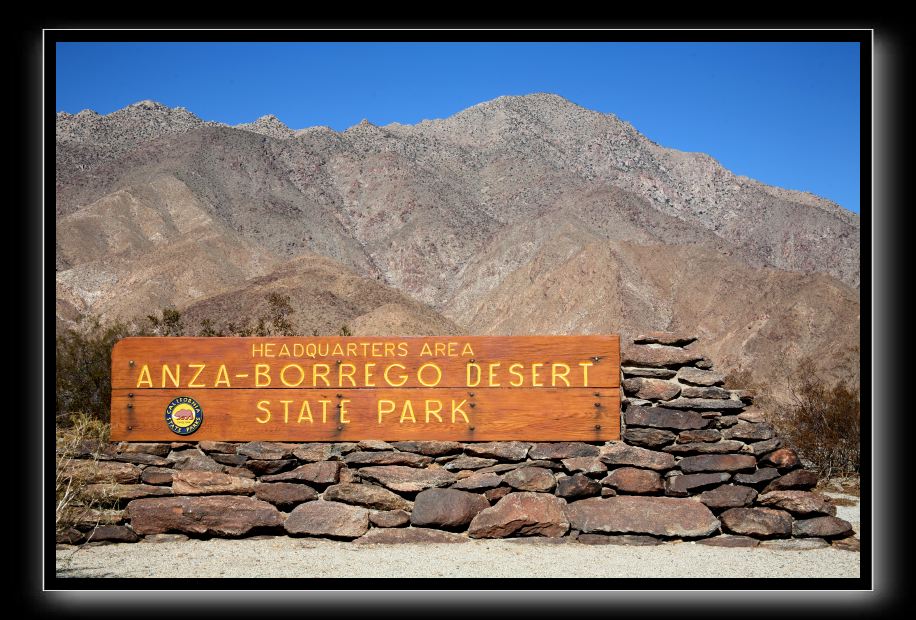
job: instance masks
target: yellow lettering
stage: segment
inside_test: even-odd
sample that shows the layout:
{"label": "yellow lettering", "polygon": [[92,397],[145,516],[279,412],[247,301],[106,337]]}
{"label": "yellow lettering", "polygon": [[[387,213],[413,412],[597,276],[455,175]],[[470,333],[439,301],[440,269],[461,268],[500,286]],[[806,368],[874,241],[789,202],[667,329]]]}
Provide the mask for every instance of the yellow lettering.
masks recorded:
{"label": "yellow lettering", "polygon": [[466,402],[466,400],[462,400],[456,405],[455,400],[451,400],[451,420],[454,424],[456,420],[456,413],[460,413],[464,419],[466,424],[470,422],[466,414],[461,408]]}
{"label": "yellow lettering", "polygon": [[395,343],[390,343],[386,342],[384,345],[384,357],[390,357],[394,356],[395,347]]}
{"label": "yellow lettering", "polygon": [[488,366],[488,383],[489,387],[496,387],[500,386],[500,383],[495,381],[495,375],[494,371],[496,367],[500,367],[501,363],[498,362],[494,363],[490,363]]}
{"label": "yellow lettering", "polygon": [[267,357],[275,357],[275,355],[272,351],[272,348],[276,345],[273,343],[265,343],[264,348],[264,356]]}
{"label": "yellow lettering", "polygon": [[282,344],[281,348],[278,354],[278,357],[282,357],[284,356],[288,357],[290,356],[290,352],[288,347],[285,343],[283,344]]}
{"label": "yellow lettering", "polygon": [[358,354],[358,346],[356,342],[348,342],[347,345],[347,355],[351,357],[356,357]]}
{"label": "yellow lettering", "polygon": [[531,363],[532,383],[532,387],[543,387],[543,383],[539,383],[538,367],[545,365],[542,363]]}
{"label": "yellow lettering", "polygon": [[400,376],[400,383],[393,383],[390,378],[388,372],[393,368],[397,367],[402,370],[406,370],[406,367],[398,363],[389,365],[385,368],[384,375],[385,380],[389,386],[395,387],[399,387],[403,386],[406,382],[408,378],[406,374],[402,372]]}
{"label": "yellow lettering", "polygon": [[221,383],[226,385],[224,387],[231,387],[226,366],[221,364],[218,371],[216,380],[213,387],[218,387]]}
{"label": "yellow lettering", "polygon": [[588,387],[588,368],[594,364],[591,362],[580,362],[578,366],[581,366],[583,370],[583,387]]}
{"label": "yellow lettering", "polygon": [[332,354],[336,356],[343,356],[344,354],[343,349],[340,343],[336,343],[334,347],[333,352]]}
{"label": "yellow lettering", "polygon": [[289,409],[289,405],[294,402],[291,400],[283,400],[279,401],[284,405],[284,423],[288,423]]}
{"label": "yellow lettering", "polygon": [[341,399],[339,405],[340,403],[340,408],[339,419],[340,423],[344,424],[348,424],[351,422],[347,418],[346,404],[351,401],[348,399]]}
{"label": "yellow lettering", "polygon": [[262,420],[260,417],[256,418],[256,421],[260,423],[266,423],[270,420],[271,414],[270,410],[263,405],[270,406],[270,400],[262,400],[257,403],[257,408],[261,411],[266,414],[266,418]]}
{"label": "yellow lettering", "polygon": [[172,382],[174,387],[179,387],[180,364],[175,364],[175,373],[173,374],[169,366],[164,364],[163,363],[162,370],[162,387],[165,388],[166,379],[166,375],[168,375]]}
{"label": "yellow lettering", "polygon": [[465,343],[463,348],[462,351],[461,356],[474,356],[474,353],[469,343]]}
{"label": "yellow lettering", "polygon": [[[256,364],[255,369],[255,387],[265,387],[270,385],[271,379],[269,375],[270,367],[268,364]],[[262,384],[262,377],[267,379]]]}
{"label": "yellow lettering", "polygon": [[522,386],[524,382],[524,377],[516,368],[520,369],[523,368],[523,364],[519,363],[514,363],[509,366],[509,373],[517,377],[519,381],[510,381],[510,386],[517,387]]}
{"label": "yellow lettering", "polygon": [[402,357],[407,356],[409,352],[408,347],[406,342],[402,342],[398,343],[398,356]]}
{"label": "yellow lettering", "polygon": [[[329,365],[325,364],[314,364],[312,367],[313,380],[312,383],[313,386],[317,387],[317,379],[320,378],[323,380],[325,386],[328,387],[330,386],[327,376],[329,373],[330,369]],[[319,368],[324,370],[319,373]]]}
{"label": "yellow lettering", "polygon": [[[442,376],[442,370],[438,366],[433,363],[426,363],[419,368],[417,372],[417,378],[420,384],[426,387],[434,387],[438,385],[441,380]],[[426,382],[423,377],[423,373],[424,369],[429,367],[432,368],[436,371],[437,375],[436,380],[430,383]]]}
{"label": "yellow lettering", "polygon": [[446,344],[438,342],[434,344],[435,350],[435,354],[438,356],[446,356]]}
{"label": "yellow lettering", "polygon": [[405,401],[400,418],[399,423],[403,423],[408,418],[407,414],[409,410],[409,417],[410,421],[416,423],[416,421],[413,410],[412,403],[409,399]]}
{"label": "yellow lettering", "polygon": [[304,354],[304,345],[301,343],[294,343],[293,348],[293,357],[302,357]]}
{"label": "yellow lettering", "polygon": [[[468,363],[466,370],[466,387],[475,387],[479,385],[481,377],[481,370],[480,366],[476,363]],[[471,376],[471,372],[472,368],[476,371],[476,379],[472,382]]]}
{"label": "yellow lettering", "polygon": [[420,356],[432,355],[432,351],[430,348],[428,343],[424,342],[423,346],[421,350]]}
{"label": "yellow lettering", "polygon": [[[338,366],[339,371],[338,386],[342,387],[343,378],[349,379],[351,386],[356,388],[356,383],[354,379],[354,376],[356,369],[355,365],[351,363],[343,363]],[[349,372],[344,372],[346,367]]]}
{"label": "yellow lettering", "polygon": [[386,414],[393,413],[395,409],[395,403],[393,400],[381,399],[377,403],[378,419],[378,423],[381,424],[383,419],[383,415]]}
{"label": "yellow lettering", "polygon": [[364,367],[364,387],[375,387],[375,384],[372,378],[373,373],[373,369],[377,363],[367,362]]}
{"label": "yellow lettering", "polygon": [[319,401],[322,405],[322,422],[325,423],[327,422],[327,409],[328,405],[332,402],[329,400],[321,400]]}
{"label": "yellow lettering", "polygon": [[[304,369],[298,364],[289,364],[281,368],[281,381],[285,387],[298,387],[304,381],[305,373]],[[286,371],[291,368],[295,368],[298,372],[299,376],[298,381],[294,382],[289,382],[285,376]]]}
{"label": "yellow lettering", "polygon": [[148,365],[144,364],[139,375],[137,384],[136,388],[144,387],[148,387],[152,388],[153,386]]}
{"label": "yellow lettering", "polygon": [[[551,385],[555,387],[557,384],[557,378],[562,379],[566,386],[569,388],[570,384],[567,378],[570,368],[567,364],[563,363],[552,363],[552,380]],[[564,370],[562,373],[558,372],[558,367],[562,367]]]}
{"label": "yellow lettering", "polygon": [[[300,423],[303,419],[307,419],[309,423],[313,423],[312,413],[309,402],[306,400],[304,400],[300,410],[298,418],[296,423]],[[303,416],[307,411],[307,417]]]}
{"label": "yellow lettering", "polygon": [[371,346],[371,353],[372,357],[380,357],[382,349],[383,343],[379,342],[373,342]]}
{"label": "yellow lettering", "polygon": [[[443,406],[440,400],[425,400],[425,420],[428,424],[430,420],[430,415],[435,416],[439,422],[443,421],[439,414],[441,411]],[[436,409],[432,409],[430,405],[434,404],[438,407]]]}
{"label": "yellow lettering", "polygon": [[252,357],[264,356],[264,347],[263,343],[257,342],[259,343],[252,343]]}
{"label": "yellow lettering", "polygon": [[203,371],[207,365],[204,364],[189,364],[189,367],[193,369],[197,368],[197,371],[190,380],[187,387],[192,388],[204,388],[207,386],[204,384],[199,384],[195,383],[196,380]]}

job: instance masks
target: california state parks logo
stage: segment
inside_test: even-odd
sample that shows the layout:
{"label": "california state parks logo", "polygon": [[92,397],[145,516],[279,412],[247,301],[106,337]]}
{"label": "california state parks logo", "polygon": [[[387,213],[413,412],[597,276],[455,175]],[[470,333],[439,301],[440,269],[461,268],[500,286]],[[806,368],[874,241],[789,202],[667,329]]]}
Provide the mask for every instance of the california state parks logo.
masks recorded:
{"label": "california state parks logo", "polygon": [[165,421],[169,428],[175,433],[181,435],[189,435],[197,430],[201,425],[203,421],[203,412],[199,404],[193,398],[182,396],[176,398],[170,402],[165,411]]}

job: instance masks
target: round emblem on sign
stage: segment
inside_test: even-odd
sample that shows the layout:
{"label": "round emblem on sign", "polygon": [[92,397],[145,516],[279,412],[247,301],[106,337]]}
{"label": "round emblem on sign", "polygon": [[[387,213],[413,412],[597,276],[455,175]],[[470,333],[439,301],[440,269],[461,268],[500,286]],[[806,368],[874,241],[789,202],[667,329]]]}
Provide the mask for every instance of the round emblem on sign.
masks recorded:
{"label": "round emblem on sign", "polygon": [[203,421],[203,412],[199,404],[193,398],[182,396],[171,401],[167,407],[165,413],[165,421],[169,428],[175,433],[181,435],[188,435],[196,431],[201,425]]}

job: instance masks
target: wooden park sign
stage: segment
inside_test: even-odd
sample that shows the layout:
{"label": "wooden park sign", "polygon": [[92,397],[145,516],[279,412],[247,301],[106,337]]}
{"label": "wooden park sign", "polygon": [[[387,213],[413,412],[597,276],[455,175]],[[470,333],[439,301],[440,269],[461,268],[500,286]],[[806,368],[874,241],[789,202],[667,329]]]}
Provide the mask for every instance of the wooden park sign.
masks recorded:
{"label": "wooden park sign", "polygon": [[620,439],[620,362],[619,335],[595,336],[420,337],[398,338],[362,337],[257,337],[245,338],[189,337],[130,337],[117,342],[112,353],[111,439],[117,441],[275,441],[282,442],[383,440],[528,441],[602,441]]}

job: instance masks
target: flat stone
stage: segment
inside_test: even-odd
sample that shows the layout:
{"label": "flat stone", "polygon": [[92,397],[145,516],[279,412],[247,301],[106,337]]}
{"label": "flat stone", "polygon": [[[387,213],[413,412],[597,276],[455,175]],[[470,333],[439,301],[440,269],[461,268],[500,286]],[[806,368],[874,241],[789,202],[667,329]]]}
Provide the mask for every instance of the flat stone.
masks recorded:
{"label": "flat stone", "polygon": [[357,443],[357,447],[361,450],[368,451],[378,451],[393,450],[394,446],[386,441],[378,440],[362,440]]}
{"label": "flat stone", "polygon": [[242,465],[248,461],[248,457],[242,455],[221,453],[215,452],[209,454],[210,458],[223,465],[236,466]]}
{"label": "flat stone", "polygon": [[455,489],[472,490],[488,489],[497,487],[502,483],[503,477],[491,471],[487,473],[477,473],[457,481],[450,487]]}
{"label": "flat stone", "polygon": [[476,474],[491,473],[503,473],[507,471],[510,471],[518,467],[523,465],[523,463],[511,463],[505,464],[499,464],[492,466],[483,468],[475,472]]}
{"label": "flat stone", "polygon": [[210,534],[230,536],[240,536],[254,528],[280,526],[283,522],[283,515],[270,503],[244,496],[215,496],[185,497],[177,497],[137,499],[128,503],[127,510],[133,530],[141,535],[160,534],[175,531],[190,534]]}
{"label": "flat stone", "polygon": [[219,453],[237,455],[238,444],[229,442],[215,441],[201,441],[198,445],[201,450],[208,453],[214,452]]}
{"label": "flat stone", "polygon": [[550,470],[538,467],[521,467],[507,473],[503,477],[503,482],[516,489],[523,491],[528,491],[545,492],[553,490],[557,484],[553,474]]}
{"label": "flat stone", "polygon": [[111,461],[130,463],[140,465],[167,466],[171,464],[170,460],[159,456],[143,453],[123,452],[125,453],[110,452],[105,453],[100,453],[98,456],[100,462]]}
{"label": "flat stone", "polygon": [[170,444],[166,443],[130,442],[119,442],[115,450],[120,453],[142,453],[162,457],[166,457],[170,451]]}
{"label": "flat stone", "polygon": [[607,469],[606,465],[601,461],[599,457],[573,457],[573,458],[561,460],[565,469],[570,472],[595,473],[604,473]]}
{"label": "flat stone", "polygon": [[382,528],[390,528],[406,526],[410,520],[410,514],[403,510],[388,510],[386,511],[371,512],[369,515],[369,520],[372,525]]}
{"label": "flat stone", "polygon": [[636,377],[623,380],[623,387],[626,395],[649,400],[661,400],[666,401],[678,396],[681,392],[681,387],[678,383],[655,378]]}
{"label": "flat stone", "polygon": [[716,428],[722,429],[727,428],[733,426],[739,422],[738,417],[734,415],[725,415],[717,418],[714,422]]}
{"label": "flat stone", "polygon": [[743,448],[745,444],[743,442],[731,440],[723,440],[715,443],[707,442],[697,442],[676,444],[663,448],[664,451],[673,454],[723,454],[737,452]]}
{"label": "flat stone", "polygon": [[753,456],[747,455],[723,454],[715,454],[711,455],[689,456],[681,459],[678,464],[679,468],[685,473],[689,473],[715,471],[725,471],[732,472],[744,470],[752,470],[756,468],[757,461]]}
{"label": "flat stone", "polygon": [[578,535],[576,541],[582,544],[593,545],[616,545],[639,546],[653,546],[662,544],[661,540],[652,536],[629,534],[615,535],[588,533]]}
{"label": "flat stone", "polygon": [[484,492],[484,495],[491,504],[495,503],[513,491],[512,487],[503,486],[505,487],[498,487],[489,489]]}
{"label": "flat stone", "polygon": [[190,539],[187,535],[175,533],[168,534],[151,534],[143,537],[139,542],[148,543],[160,543],[183,542]]}
{"label": "flat stone", "polygon": [[175,495],[200,495],[223,494],[250,495],[254,493],[256,483],[252,480],[228,475],[224,473],[188,470],[175,472],[172,481],[172,490]]}
{"label": "flat stone", "polygon": [[782,448],[766,455],[761,461],[761,464],[773,466],[781,470],[788,470],[796,467],[801,463],[795,451],[790,448]]}
{"label": "flat stone", "polygon": [[175,471],[170,468],[152,467],[146,467],[141,474],[141,481],[146,484],[159,485],[170,485]]}
{"label": "flat stone", "polygon": [[621,364],[628,366],[653,367],[674,367],[681,366],[695,362],[703,358],[701,354],[675,347],[660,345],[635,345],[626,347],[621,353]]}
{"label": "flat stone", "polygon": [[323,536],[352,539],[361,536],[369,530],[369,511],[365,508],[334,502],[322,500],[318,500],[301,504],[292,511],[284,522],[284,527],[287,533],[294,535]]}
{"label": "flat stone", "polygon": [[428,528],[409,527],[398,529],[371,529],[364,535],[353,542],[362,544],[448,544],[468,542],[469,538],[460,534]]}
{"label": "flat stone", "polygon": [[621,442],[610,442],[606,445],[601,447],[600,458],[606,465],[626,465],[657,470],[666,470],[675,467],[675,458],[669,454],[629,445]]}
{"label": "flat stone", "polygon": [[76,545],[85,540],[85,534],[73,527],[68,527],[61,531],[56,532],[56,543],[59,545]]}
{"label": "flat stone", "polygon": [[663,407],[630,406],[625,412],[626,426],[640,426],[679,430],[703,429],[710,423],[698,413],[691,411],[677,411]]}
{"label": "flat stone", "polygon": [[838,539],[831,542],[832,547],[842,550],[856,552],[860,552],[860,540],[854,536]]}
{"label": "flat stone", "polygon": [[583,474],[578,473],[573,475],[560,478],[557,482],[555,494],[560,497],[567,498],[578,498],[592,496],[599,494],[601,490],[601,484],[589,478]]}
{"label": "flat stone", "polygon": [[723,534],[714,537],[698,540],[696,543],[711,546],[733,548],[757,547],[761,541],[752,537],[736,535]]}
{"label": "flat stone", "polygon": [[692,335],[680,332],[662,331],[651,331],[644,334],[637,335],[634,339],[634,343],[639,344],[655,344],[668,345],[682,347],[691,343],[697,340],[697,336]]}
{"label": "flat stone", "polygon": [[334,501],[371,508],[378,510],[410,510],[411,505],[409,501],[387,489],[373,485],[361,484],[339,484],[330,486],[324,491],[323,496],[325,500]]}
{"label": "flat stone", "polygon": [[250,479],[255,479],[256,477],[254,473],[247,469],[240,467],[226,466],[223,472],[229,475],[239,477]]}
{"label": "flat stone", "polygon": [[577,442],[560,442],[556,443],[538,443],[533,445],[528,452],[528,457],[533,460],[544,459],[552,459],[561,460],[575,457],[598,456],[599,452],[598,446]]}
{"label": "flat stone", "polygon": [[735,482],[742,484],[749,484],[753,485],[762,483],[773,479],[779,477],[778,471],[774,468],[760,468],[752,473],[739,473],[735,475]]}
{"label": "flat stone", "polygon": [[126,517],[126,513],[124,510],[108,509],[98,509],[81,506],[77,506],[65,511],[66,521],[70,522],[81,527],[93,527],[97,525],[114,525],[122,523]]}
{"label": "flat stone", "polygon": [[829,547],[830,543],[821,538],[797,538],[795,539],[783,539],[765,540],[760,543],[759,547],[763,548],[792,551],[801,551]]}
{"label": "flat stone", "polygon": [[678,496],[683,497],[691,494],[695,491],[702,488],[720,484],[729,480],[730,474],[722,472],[723,473],[706,473],[672,476],[666,479],[665,483],[667,495]]}
{"label": "flat stone", "polygon": [[289,471],[272,475],[266,475],[261,478],[261,482],[295,482],[299,481],[308,483],[323,484],[333,484],[338,482],[340,471],[343,465],[340,461],[324,461],[320,462],[308,463]]}
{"label": "flat stone", "polygon": [[781,490],[762,494],[757,501],[760,505],[786,510],[796,515],[806,515],[819,514],[831,516],[836,516],[836,507],[829,498],[812,492],[799,490]]}
{"label": "flat stone", "polygon": [[729,400],[712,399],[694,398],[687,398],[679,397],[665,403],[666,407],[678,409],[687,409],[696,411],[705,410],[714,410],[719,411],[741,409],[745,406],[741,401],[729,399]]}
{"label": "flat stone", "polygon": [[88,534],[87,542],[107,541],[132,543],[139,541],[139,536],[129,527],[122,525],[100,525]]}
{"label": "flat stone", "polygon": [[767,493],[772,491],[791,490],[806,490],[814,488],[817,485],[818,477],[816,473],[808,470],[799,469],[790,472],[780,477],[775,478],[764,488],[763,493]]}
{"label": "flat stone", "polygon": [[296,459],[306,462],[332,461],[341,459],[344,455],[354,451],[358,448],[356,443],[305,443],[297,446],[292,450],[292,454]]}
{"label": "flat stone", "polygon": [[681,391],[681,396],[688,398],[713,399],[729,399],[733,396],[730,391],[720,387],[714,386],[684,386]]}
{"label": "flat stone", "polygon": [[296,459],[283,459],[267,460],[251,459],[244,462],[244,467],[248,469],[258,476],[267,476],[290,470],[299,463]]}
{"label": "flat stone", "polygon": [[494,459],[471,456],[459,456],[459,457],[447,463],[444,468],[450,471],[467,470],[472,470],[479,469],[495,465],[498,462]]}
{"label": "flat stone", "polygon": [[412,467],[424,467],[432,462],[432,458],[427,456],[419,455],[408,452],[388,452],[366,451],[348,453],[343,460],[349,465],[404,465]]}
{"label": "flat stone", "polygon": [[139,482],[142,470],[134,464],[114,461],[103,461],[81,460],[73,459],[62,470],[63,477],[78,480],[84,483],[112,483],[127,484]]}
{"label": "flat stone", "polygon": [[448,486],[457,480],[454,474],[442,468],[432,468],[420,469],[403,466],[372,466],[359,469],[360,476],[366,479],[374,481],[390,489],[400,492],[418,492],[428,488]]}
{"label": "flat stone", "polygon": [[686,367],[678,370],[676,378],[682,382],[699,386],[714,386],[723,384],[725,379],[723,374],[695,368]]}
{"label": "flat stone", "polygon": [[773,439],[752,443],[745,446],[742,450],[747,452],[756,456],[761,456],[780,448],[782,445],[782,440],[775,436]]}
{"label": "flat stone", "polygon": [[191,470],[220,472],[224,471],[224,466],[219,463],[201,451],[195,448],[190,449],[174,450],[170,453],[167,461],[163,463],[148,463],[151,465],[166,466],[171,464],[174,469],[179,470]]}
{"label": "flat stone", "polygon": [[514,492],[505,496],[495,505],[481,511],[471,522],[469,528],[469,536],[473,538],[503,538],[513,535],[559,537],[569,531],[569,523],[564,510],[566,503],[563,499],[543,493],[523,492]]}
{"label": "flat stone", "polygon": [[318,493],[313,489],[307,485],[298,483],[275,482],[277,483],[261,483],[255,486],[255,497],[260,500],[266,501],[277,506],[283,510],[287,510],[307,501],[312,501],[318,498]]}
{"label": "flat stone", "polygon": [[759,441],[772,439],[775,435],[775,431],[769,424],[763,423],[756,423],[741,422],[727,429],[722,432],[723,437],[727,439],[736,439],[744,441]]}
{"label": "flat stone", "polygon": [[239,445],[237,449],[237,453],[256,460],[274,460],[287,459],[293,455],[293,450],[298,446],[291,444],[255,441],[257,442],[249,442]]}
{"label": "flat stone", "polygon": [[764,423],[767,421],[767,417],[763,410],[756,408],[749,408],[737,416],[738,420],[753,423]]}
{"label": "flat stone", "polygon": [[566,510],[571,527],[585,533],[622,533],[645,534],[662,536],[693,537],[706,536],[718,530],[719,522],[708,508],[700,502],[690,499],[678,499],[667,497],[618,496],[609,498],[590,498],[570,503]]}
{"label": "flat stone", "polygon": [[705,491],[696,498],[710,508],[726,508],[750,506],[754,501],[757,496],[757,491],[749,487],[727,484]]}
{"label": "flat stone", "polygon": [[469,443],[464,445],[465,453],[469,455],[496,459],[508,461],[521,461],[526,458],[531,447],[530,443],[513,441],[509,442],[501,442]]}
{"label": "flat stone", "polygon": [[704,357],[693,365],[697,367],[697,368],[705,370],[709,370],[713,368],[713,362],[708,358]]}
{"label": "flat stone", "polygon": [[461,443],[450,441],[403,441],[401,442],[393,442],[392,445],[397,449],[402,451],[415,453],[434,457],[447,455],[459,452],[463,449]]}
{"label": "flat stone", "polygon": [[788,536],[792,534],[792,526],[793,520],[789,512],[767,508],[750,508],[740,507],[727,510],[720,515],[724,528],[730,532],[743,535],[764,536]]}
{"label": "flat stone", "polygon": [[613,487],[618,493],[639,494],[656,494],[664,491],[664,484],[660,475],[656,471],[626,467],[612,470],[605,478],[601,480],[601,484]]}
{"label": "flat stone", "polygon": [[416,496],[410,519],[412,526],[431,526],[443,528],[463,528],[468,525],[475,516],[483,510],[489,507],[489,502],[481,495],[453,489],[432,488],[422,491]]}
{"label": "flat stone", "polygon": [[656,428],[627,428],[623,435],[623,439],[625,443],[642,447],[651,448],[657,448],[662,447],[671,443],[675,440],[675,434],[670,431]]}
{"label": "flat stone", "polygon": [[845,537],[853,533],[853,528],[850,522],[834,516],[821,516],[812,518],[800,520],[796,520],[792,526],[792,534],[796,537],[817,537],[826,538]]}
{"label": "flat stone", "polygon": [[642,377],[666,379],[674,377],[676,375],[676,371],[670,369],[660,368],[644,368],[628,366],[623,366],[622,370],[625,377]]}
{"label": "flat stone", "polygon": [[721,431],[714,429],[703,429],[701,430],[689,430],[681,431],[677,436],[677,443],[683,443],[708,442],[718,442],[721,438]]}
{"label": "flat stone", "polygon": [[145,497],[150,497],[172,495],[172,489],[169,487],[140,484],[121,484],[100,483],[84,485],[84,489],[88,497],[95,498],[103,501],[108,500],[130,500]]}

